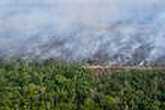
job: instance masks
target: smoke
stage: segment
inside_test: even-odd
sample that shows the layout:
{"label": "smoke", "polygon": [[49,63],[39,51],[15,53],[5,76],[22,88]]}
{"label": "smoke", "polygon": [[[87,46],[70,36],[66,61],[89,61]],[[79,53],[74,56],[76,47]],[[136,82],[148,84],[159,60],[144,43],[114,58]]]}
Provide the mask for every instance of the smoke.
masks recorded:
{"label": "smoke", "polygon": [[18,56],[24,58],[37,58],[46,59],[50,58],[63,59],[69,61],[91,60],[93,61],[97,60],[109,63],[109,64],[118,63],[124,65],[137,65],[146,63],[165,63],[160,60],[165,58],[165,51],[164,53],[165,45],[165,33],[164,31],[165,27],[164,23],[165,15],[165,2],[161,0],[88,0],[30,0],[26,1],[18,0],[1,0],[0,5],[0,56]]}

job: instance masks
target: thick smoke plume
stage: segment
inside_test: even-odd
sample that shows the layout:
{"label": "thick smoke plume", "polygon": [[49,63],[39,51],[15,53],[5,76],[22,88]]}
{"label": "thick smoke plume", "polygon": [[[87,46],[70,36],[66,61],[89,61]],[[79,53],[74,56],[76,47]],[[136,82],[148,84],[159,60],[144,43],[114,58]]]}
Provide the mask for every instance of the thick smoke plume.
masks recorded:
{"label": "thick smoke plume", "polygon": [[48,58],[62,59],[68,61],[80,61],[84,60],[104,62],[110,64],[134,65],[153,64],[153,63],[160,64],[165,64],[165,51],[165,21],[165,2],[162,0],[34,0],[30,0],[26,1],[22,0],[1,0],[0,5],[0,56],[17,56],[25,59],[29,58],[50,59]]}

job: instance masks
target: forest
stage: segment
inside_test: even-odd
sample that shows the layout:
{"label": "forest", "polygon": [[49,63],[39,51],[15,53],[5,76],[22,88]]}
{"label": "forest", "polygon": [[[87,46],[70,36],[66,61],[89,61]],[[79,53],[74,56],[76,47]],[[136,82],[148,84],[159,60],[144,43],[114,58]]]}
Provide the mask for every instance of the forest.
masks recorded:
{"label": "forest", "polygon": [[0,110],[165,110],[165,72],[144,72],[140,71],[128,72],[101,72],[97,73],[89,71],[88,69],[82,68],[82,66],[77,64],[71,64],[69,63],[50,60],[42,61],[25,61],[16,59],[18,60],[0,60]]}

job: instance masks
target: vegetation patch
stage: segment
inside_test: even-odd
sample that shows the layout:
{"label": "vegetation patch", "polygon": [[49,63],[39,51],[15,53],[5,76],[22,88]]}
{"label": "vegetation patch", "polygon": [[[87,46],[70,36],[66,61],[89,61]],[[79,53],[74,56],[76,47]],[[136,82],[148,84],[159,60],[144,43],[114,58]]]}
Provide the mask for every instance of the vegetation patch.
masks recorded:
{"label": "vegetation patch", "polygon": [[99,74],[92,73],[85,69],[80,66],[73,64],[69,64],[62,62],[52,61],[50,60],[42,62],[34,62],[26,61],[14,60],[12,61],[0,61],[0,110],[165,110],[165,73],[161,72],[148,72],[150,73],[142,72],[126,72],[112,73],[110,74],[107,72]]}

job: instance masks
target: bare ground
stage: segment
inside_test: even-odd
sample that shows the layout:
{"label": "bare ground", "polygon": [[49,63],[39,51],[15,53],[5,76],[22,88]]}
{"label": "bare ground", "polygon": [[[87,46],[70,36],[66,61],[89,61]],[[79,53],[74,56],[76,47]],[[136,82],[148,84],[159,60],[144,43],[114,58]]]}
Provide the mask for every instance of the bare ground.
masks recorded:
{"label": "bare ground", "polygon": [[121,67],[119,66],[105,66],[96,65],[92,66],[85,66],[83,67],[89,70],[92,72],[100,72],[98,73],[103,72],[165,72],[165,67],[164,66],[160,67],[147,67],[133,66],[134,67],[130,66],[132,67],[128,66]]}

